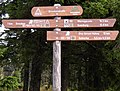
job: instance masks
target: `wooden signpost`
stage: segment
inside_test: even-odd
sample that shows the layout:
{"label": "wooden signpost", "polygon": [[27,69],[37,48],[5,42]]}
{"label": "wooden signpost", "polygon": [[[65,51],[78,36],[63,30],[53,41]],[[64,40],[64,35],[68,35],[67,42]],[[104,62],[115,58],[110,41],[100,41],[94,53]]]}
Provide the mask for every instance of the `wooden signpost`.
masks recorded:
{"label": "wooden signpost", "polygon": [[[53,91],[61,91],[61,41],[54,41],[53,44],[53,89],[52,87]],[[55,28],[54,31],[57,32],[61,31],[61,29],[59,28]],[[56,17],[53,19],[57,19],[59,20],[62,18],[60,17]],[[56,4],[53,6],[62,6],[60,4]]]}
{"label": "wooden signpost", "polygon": [[53,19],[20,19],[22,20],[15,19],[17,20],[13,19],[15,20],[3,20],[3,24],[4,24],[6,28],[55,28],[56,27],[55,20]]}
{"label": "wooden signpost", "polygon": [[81,28],[90,27],[88,28],[93,27],[113,27],[116,21],[116,19],[61,19],[63,20],[59,20],[58,23],[58,27],[63,28],[63,27],[66,28]]}
{"label": "wooden signpost", "polygon": [[55,40],[64,41],[72,41],[70,40],[77,41],[94,41],[109,40],[115,40],[119,32],[120,31],[56,31],[58,32],[54,31],[47,31],[47,40],[52,41],[57,41]]}
{"label": "wooden signpost", "polygon": [[4,24],[6,28],[85,28],[90,27],[88,28],[93,27],[113,27],[116,21],[116,19],[20,19],[22,20],[15,19],[17,20],[13,19],[15,20],[3,20],[3,24]]}
{"label": "wooden signpost", "polygon": [[38,7],[33,7],[31,11],[32,15],[35,17],[56,17],[53,19],[28,19],[6,20],[2,20],[3,23],[6,28],[55,28],[54,31],[47,31],[47,40],[50,41],[54,41],[53,46],[53,91],[61,91],[61,41],[72,41],[70,40],[79,41],[90,41],[115,40],[119,32],[119,31],[114,30],[114,31],[109,30],[107,31],[86,31],[61,31],[61,28],[83,28],[100,27],[113,27],[116,21],[116,19],[61,19],[60,15],[61,16],[77,16],[82,14],[83,12],[83,10],[81,6],[62,6],[59,4],[55,4],[54,6]]}
{"label": "wooden signpost", "polygon": [[42,17],[55,16],[72,16],[75,15],[73,16],[78,16],[82,14],[83,12],[83,10],[81,6],[48,6],[44,7],[33,7],[31,12],[34,17]]}

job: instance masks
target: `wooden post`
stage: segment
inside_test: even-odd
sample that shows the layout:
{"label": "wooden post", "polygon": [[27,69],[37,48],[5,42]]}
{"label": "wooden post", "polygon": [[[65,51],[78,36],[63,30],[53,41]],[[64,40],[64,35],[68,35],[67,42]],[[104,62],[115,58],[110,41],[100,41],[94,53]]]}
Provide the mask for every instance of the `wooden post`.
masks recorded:
{"label": "wooden post", "polygon": [[[56,41],[54,42],[53,43],[53,91],[61,91],[61,41]],[[59,28],[55,28],[54,31],[61,31],[61,29]],[[53,6],[62,6],[60,4],[56,4]],[[61,19],[61,17],[55,17],[55,19]],[[56,22],[57,22],[57,21],[56,20]],[[57,26],[57,25],[56,24],[56,26]]]}

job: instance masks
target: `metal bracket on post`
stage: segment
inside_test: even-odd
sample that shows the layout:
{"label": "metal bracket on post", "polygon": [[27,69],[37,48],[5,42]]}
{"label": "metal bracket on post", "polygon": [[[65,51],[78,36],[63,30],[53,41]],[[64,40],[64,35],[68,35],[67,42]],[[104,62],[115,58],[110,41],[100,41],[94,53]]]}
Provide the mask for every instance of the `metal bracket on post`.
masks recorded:
{"label": "metal bracket on post", "polygon": [[[61,91],[61,41],[55,41],[53,44],[53,91]],[[60,28],[55,28],[54,31],[57,31],[55,32],[60,31],[62,30]],[[57,20],[62,18],[57,16],[53,19],[56,19]],[[62,6],[60,4],[56,4],[53,6]],[[57,25],[55,26],[57,27]],[[56,13],[56,15],[57,15],[57,14]]]}

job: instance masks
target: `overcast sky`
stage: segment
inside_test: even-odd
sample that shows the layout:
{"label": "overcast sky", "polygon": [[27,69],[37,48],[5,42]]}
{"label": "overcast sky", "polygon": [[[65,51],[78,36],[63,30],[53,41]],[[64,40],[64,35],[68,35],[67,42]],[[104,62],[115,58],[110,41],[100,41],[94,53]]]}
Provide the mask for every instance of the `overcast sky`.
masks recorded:
{"label": "overcast sky", "polygon": [[[0,34],[5,31],[4,30],[3,24],[1,28],[0,26]],[[1,36],[0,37],[0,38],[4,38],[5,35]]]}
{"label": "overcast sky", "polygon": [[[0,34],[6,30],[7,30],[9,29],[5,29],[4,25],[2,23],[2,26],[0,26]],[[6,15],[1,17],[3,18],[9,18],[9,15],[7,14],[4,14]],[[4,38],[5,35],[1,36],[0,37],[0,38]]]}
{"label": "overcast sky", "polygon": [[4,32],[4,27],[3,24],[0,28],[0,32]]}

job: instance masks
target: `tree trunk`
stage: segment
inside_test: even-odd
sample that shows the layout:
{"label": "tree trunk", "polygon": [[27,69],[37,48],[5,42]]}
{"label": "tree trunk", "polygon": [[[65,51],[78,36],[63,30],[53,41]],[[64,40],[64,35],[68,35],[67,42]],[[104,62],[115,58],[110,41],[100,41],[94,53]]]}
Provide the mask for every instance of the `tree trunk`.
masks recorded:
{"label": "tree trunk", "polygon": [[98,90],[94,90],[96,91],[102,91],[101,84],[101,75],[99,71],[99,60],[96,60],[98,61],[93,64],[97,65],[95,67],[94,80],[94,88]]}
{"label": "tree trunk", "polygon": [[89,88],[89,76],[88,72],[89,66],[88,62],[86,60],[85,71],[85,84],[84,88],[85,90],[83,91],[90,91]]}
{"label": "tree trunk", "polygon": [[63,60],[62,65],[62,69],[61,67],[62,71],[62,79],[61,77],[62,83],[62,89],[60,90],[64,91],[67,91],[68,85],[69,72],[69,64],[64,62]]}
{"label": "tree trunk", "polygon": [[85,74],[86,79],[85,84],[85,91],[94,91],[93,88],[93,81],[92,77],[94,72],[94,68],[92,71],[93,64],[92,66],[92,62],[91,59],[92,61],[91,57],[90,59],[86,61],[86,65]]}
{"label": "tree trunk", "polygon": [[82,73],[81,67],[81,65],[78,70],[78,91],[81,91],[82,89],[82,80],[81,73],[82,75],[81,71]]}
{"label": "tree trunk", "polygon": [[33,61],[32,59],[32,65],[31,76],[30,87],[29,91],[40,91],[40,87],[41,75],[41,67],[42,69],[41,64],[42,64],[40,60],[39,61],[37,54],[34,59]]}
{"label": "tree trunk", "polygon": [[24,66],[24,84],[23,91],[28,91],[29,79],[29,61],[27,61]]}

